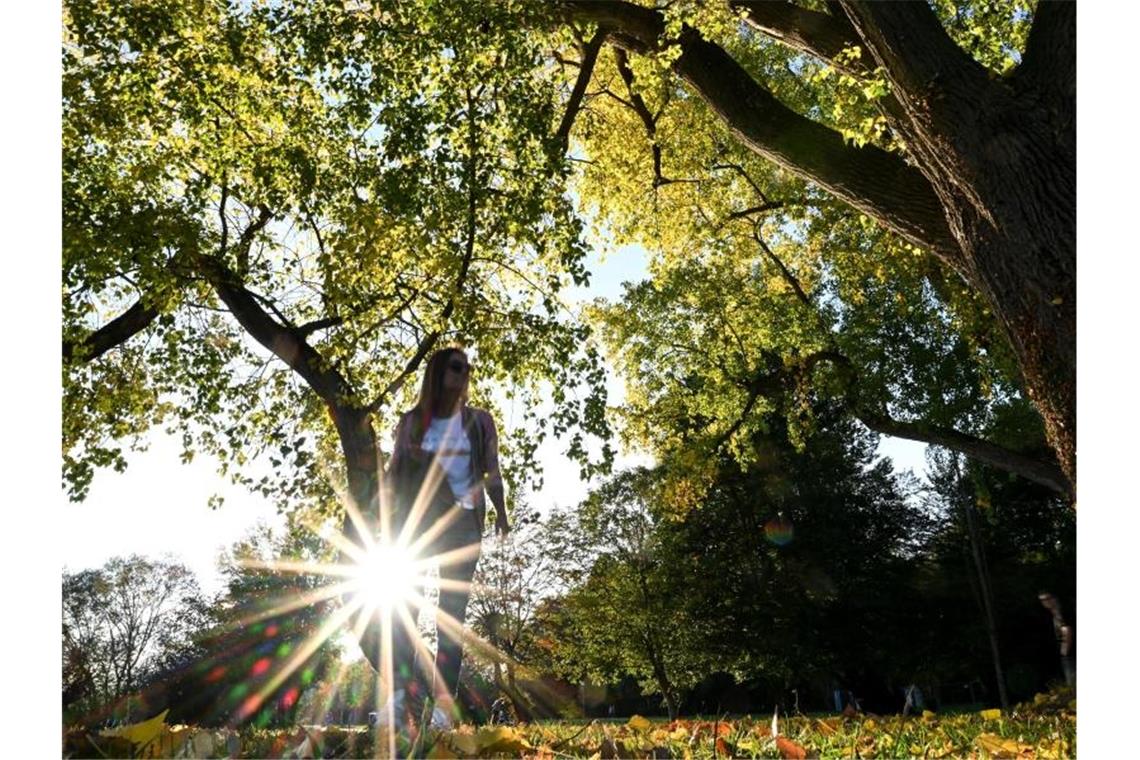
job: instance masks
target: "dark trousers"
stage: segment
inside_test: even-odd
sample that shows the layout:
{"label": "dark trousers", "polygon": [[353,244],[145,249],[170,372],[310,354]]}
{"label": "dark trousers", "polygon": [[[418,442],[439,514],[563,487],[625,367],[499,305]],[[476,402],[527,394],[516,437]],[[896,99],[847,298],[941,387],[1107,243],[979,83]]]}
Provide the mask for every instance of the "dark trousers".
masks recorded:
{"label": "dark trousers", "polygon": [[[431,537],[416,553],[423,558],[440,557],[439,567],[440,585],[437,620],[437,650],[434,660],[436,671],[434,691],[448,693],[453,699],[457,696],[463,649],[462,628],[470,595],[470,586],[478,562],[482,533],[474,512],[453,503],[432,506],[413,529],[412,543],[433,532],[433,526],[442,525],[443,529]],[[433,692],[433,677],[422,659],[421,642],[418,631],[409,631],[402,614],[393,614],[392,647],[394,689],[406,689],[409,696],[418,700]],[[365,653],[380,672],[379,663],[373,659],[380,651],[380,624],[377,615],[370,623],[361,641]],[[416,621],[420,608],[409,602],[408,609],[412,623]],[[396,519],[393,531],[398,533],[404,519]],[[462,557],[446,555],[463,549]],[[443,622],[444,614],[450,618],[450,624]],[[457,588],[448,587],[453,583],[462,586]]]}

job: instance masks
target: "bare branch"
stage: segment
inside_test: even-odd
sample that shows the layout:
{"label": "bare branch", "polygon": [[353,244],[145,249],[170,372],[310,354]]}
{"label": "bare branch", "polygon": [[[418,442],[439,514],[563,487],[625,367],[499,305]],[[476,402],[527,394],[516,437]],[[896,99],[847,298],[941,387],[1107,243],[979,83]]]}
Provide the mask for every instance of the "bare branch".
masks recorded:
{"label": "bare branch", "polygon": [[237,253],[238,273],[243,277],[248,276],[249,266],[249,254],[253,239],[268,223],[272,218],[272,213],[266,206],[260,205],[258,216],[243,231],[237,244]]}
{"label": "bare branch", "polygon": [[765,203],[748,208],[732,212],[727,216],[726,221],[732,221],[737,219],[746,218],[756,214],[781,209],[785,207],[784,202],[772,202],[770,203]]}
{"label": "bare branch", "polygon": [[741,175],[752,188],[763,203],[769,203],[769,199],[758,184],[740,164],[734,163],[723,163],[712,165],[712,170],[731,170]]}
{"label": "bare branch", "polygon": [[425,357],[442,336],[441,330],[445,328],[468,276],[474,253],[477,225],[478,199],[476,185],[477,174],[476,169],[478,150],[478,135],[472,94],[468,92],[468,135],[470,151],[465,180],[468,192],[468,202],[466,226],[466,240],[463,257],[454,287],[441,312],[439,321],[441,329],[429,331],[419,342],[415,352],[398,376],[392,380],[368,407],[369,412],[377,412],[388,399],[400,389],[411,375],[415,373]]}
{"label": "bare branch", "polygon": [[803,304],[814,311],[814,305],[794,275],[782,261],[782,260],[775,255],[762,238],[757,229],[753,229],[753,236],[756,241],[764,253],[776,264],[785,280],[794,291]]}
{"label": "bare branch", "polygon": [[313,333],[331,327],[338,326],[344,323],[344,317],[330,317],[309,322],[296,328],[295,331],[300,337],[306,338]]}
{"label": "bare branch", "polygon": [[600,27],[590,40],[583,48],[582,53],[583,57],[575,84],[568,101],[564,115],[555,136],[556,140],[564,153],[568,144],[570,131],[580,109],[585,92],[593,73],[597,58],[606,36],[606,31],[604,27]]}

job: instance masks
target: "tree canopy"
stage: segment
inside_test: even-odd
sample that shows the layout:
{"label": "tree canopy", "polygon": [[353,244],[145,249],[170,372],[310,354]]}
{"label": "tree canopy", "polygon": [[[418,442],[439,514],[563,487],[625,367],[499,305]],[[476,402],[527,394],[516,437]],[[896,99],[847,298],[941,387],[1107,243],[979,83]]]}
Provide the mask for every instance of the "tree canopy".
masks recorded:
{"label": "tree canopy", "polygon": [[[700,508],[713,523],[747,479],[761,477],[777,513],[826,468],[795,464],[845,439],[844,465],[865,460],[875,433],[907,437],[966,454],[978,489],[1009,472],[1032,494],[1018,504],[1047,510],[1075,495],[1075,9],[1067,2],[691,2],[424,0],[373,3],[67,0],[63,11],[63,481],[70,498],[84,499],[96,468],[121,469],[152,428],[181,436],[186,461],[204,451],[232,478],[277,499],[281,509],[343,519],[351,537],[379,507],[383,436],[410,402],[426,356],[447,345],[465,346],[477,367],[472,402],[494,410],[517,401],[524,414],[504,435],[505,474],[513,493],[539,477],[536,449],[545,436],[558,435],[585,477],[605,472],[612,461],[611,422],[661,464],[650,473],[622,474],[597,491],[580,517],[582,535],[616,535],[619,542],[584,553],[590,563],[569,602],[611,611],[614,626],[635,613],[605,606],[613,590],[638,600],[639,650],[598,638],[594,671],[653,680],[672,705],[708,665],[686,659],[701,647],[650,633],[664,619],[688,631],[695,612],[667,590],[678,581],[641,540],[697,541]],[[588,283],[587,250],[634,242],[649,251],[649,276],[579,314],[563,305],[563,290]],[[885,472],[850,487],[876,509],[914,527]],[[608,365],[628,389],[622,408],[607,410]],[[697,534],[661,527],[679,519]]]}
{"label": "tree canopy", "polygon": [[[1074,269],[1072,104],[1070,4],[894,3],[684,3],[566,2],[566,17],[594,25],[597,35],[567,67],[591,78],[576,125],[584,162],[576,185],[585,203],[624,241],[638,241],[653,253],[652,278],[600,314],[634,394],[629,416],[646,428],[661,414],[687,414],[710,441],[730,444],[768,408],[784,408],[797,426],[810,428],[808,394],[842,398],[852,415],[879,432],[945,446],[1072,495]],[[1043,184],[1038,215],[1050,218],[1049,227],[1027,232],[1018,204],[1030,204],[1021,176]],[[1046,122],[1054,125],[1047,159],[1030,148]],[[994,417],[1022,420],[1018,435],[994,435]],[[1016,105],[1017,100],[1056,103],[1048,113]],[[990,108],[1024,111],[999,124]],[[1041,80],[1047,66],[1058,78]],[[910,42],[898,30],[915,29]]]}
{"label": "tree canopy", "polygon": [[[95,467],[125,467],[124,443],[157,425],[182,434],[186,459],[199,450],[214,454],[236,478],[253,456],[268,452],[274,475],[250,484],[291,504],[307,500],[335,513],[334,490],[347,488],[365,506],[375,494],[375,424],[387,430],[414,390],[408,382],[431,349],[462,343],[478,356],[477,401],[489,406],[491,384],[509,386],[513,395],[535,397],[542,379],[555,383],[559,402],[550,418],[534,419],[531,432],[579,430],[570,451],[587,465],[584,437],[604,433],[602,371],[583,327],[566,318],[556,293],[568,283],[585,283],[580,225],[563,188],[563,163],[550,127],[558,93],[537,75],[542,51],[521,29],[526,18],[495,3],[333,10],[307,2],[244,6],[155,2],[132,5],[80,1],[66,5],[64,60],[64,478],[72,498],[83,498]],[[512,475],[522,476],[534,465],[532,441],[505,446]]]}

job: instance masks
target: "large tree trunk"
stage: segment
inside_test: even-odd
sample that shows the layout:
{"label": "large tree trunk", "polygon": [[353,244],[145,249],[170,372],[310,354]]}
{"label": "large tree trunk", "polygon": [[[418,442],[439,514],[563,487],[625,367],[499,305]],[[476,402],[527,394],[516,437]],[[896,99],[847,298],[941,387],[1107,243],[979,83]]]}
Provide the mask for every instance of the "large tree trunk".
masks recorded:
{"label": "large tree trunk", "polygon": [[1041,0],[1022,63],[1010,77],[993,76],[953,43],[927,3],[839,1],[835,14],[808,11],[788,3],[731,1],[757,29],[792,47],[828,60],[846,47],[857,46],[871,54],[863,59],[885,71],[893,93],[883,100],[882,113],[907,147],[906,159],[871,146],[853,147],[834,131],[787,108],[724,50],[686,26],[676,39],[666,39],[662,13],[618,0],[561,0],[571,17],[605,26],[614,45],[639,54],[676,44],[682,53],[673,60],[672,69],[691,86],[744,146],[820,187],[936,256],[985,298],[1005,332],[1020,365],[1026,390],[1044,419],[1048,440],[1075,492],[1076,471],[1075,218],[1075,3]]}
{"label": "large tree trunk", "polygon": [[939,201],[957,248],[940,256],[987,299],[1008,337],[1021,368],[1027,392],[1042,415],[1049,440],[1067,477],[1075,484],[1076,283],[1075,3],[1042,2],[1022,67],[1010,78],[996,79],[953,44],[925,3],[867,3],[848,0],[842,3],[853,28],[890,79],[895,99],[886,117],[901,136]]}

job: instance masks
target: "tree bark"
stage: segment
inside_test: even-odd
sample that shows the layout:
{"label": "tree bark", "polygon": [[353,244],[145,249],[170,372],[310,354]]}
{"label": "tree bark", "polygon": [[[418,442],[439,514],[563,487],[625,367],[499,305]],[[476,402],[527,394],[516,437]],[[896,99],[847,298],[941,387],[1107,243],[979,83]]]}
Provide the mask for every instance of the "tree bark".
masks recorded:
{"label": "tree bark", "polygon": [[1072,3],[1043,1],[1032,30],[1022,70],[1007,78],[994,78],[953,43],[925,3],[841,1],[847,20],[827,18],[784,4],[739,3],[760,20],[753,25],[794,46],[833,57],[849,26],[860,44],[886,72],[894,93],[883,113],[907,146],[908,160],[870,146],[859,148],[845,143],[839,134],[786,108],[721,48],[703,39],[697,31],[685,26],[676,40],[665,40],[662,13],[621,1],[562,0],[571,18],[606,25],[615,44],[641,54],[675,43],[682,51],[671,65],[747,148],[812,182],[935,255],[984,297],[1005,333],[1018,360],[1028,395],[1043,417],[1048,440],[1075,493],[1076,474],[1075,185],[1075,10]]}
{"label": "tree bark", "polygon": [[[975,506],[959,494],[958,498],[965,519],[973,564],[978,578],[981,605],[983,610],[999,696],[1002,709],[1008,709],[1009,705],[1000,653],[990,576],[976,521]],[[955,471],[959,470],[955,462]]]}
{"label": "tree bark", "polygon": [[[950,40],[925,3],[872,3],[843,0],[842,4],[853,26],[887,75],[907,118],[891,120],[938,197],[959,252],[945,260],[989,302],[1018,359],[1028,394],[1044,419],[1047,437],[1075,491],[1076,275],[1075,48],[1075,9],[1071,3],[1044,3],[1036,22],[1024,76],[996,81]],[[1055,45],[1048,54],[1040,49],[1046,43]]]}
{"label": "tree bark", "polygon": [[1021,453],[955,430],[918,422],[898,421],[885,415],[857,409],[853,415],[871,430],[883,434],[945,447],[991,466],[1020,476],[1046,487],[1071,500],[1074,496],[1071,485],[1058,465]]}
{"label": "tree bark", "polygon": [[81,341],[77,342],[64,341],[62,345],[62,355],[65,364],[74,361],[91,361],[126,341],[149,326],[158,316],[158,310],[146,304],[141,298],[126,311]]}

